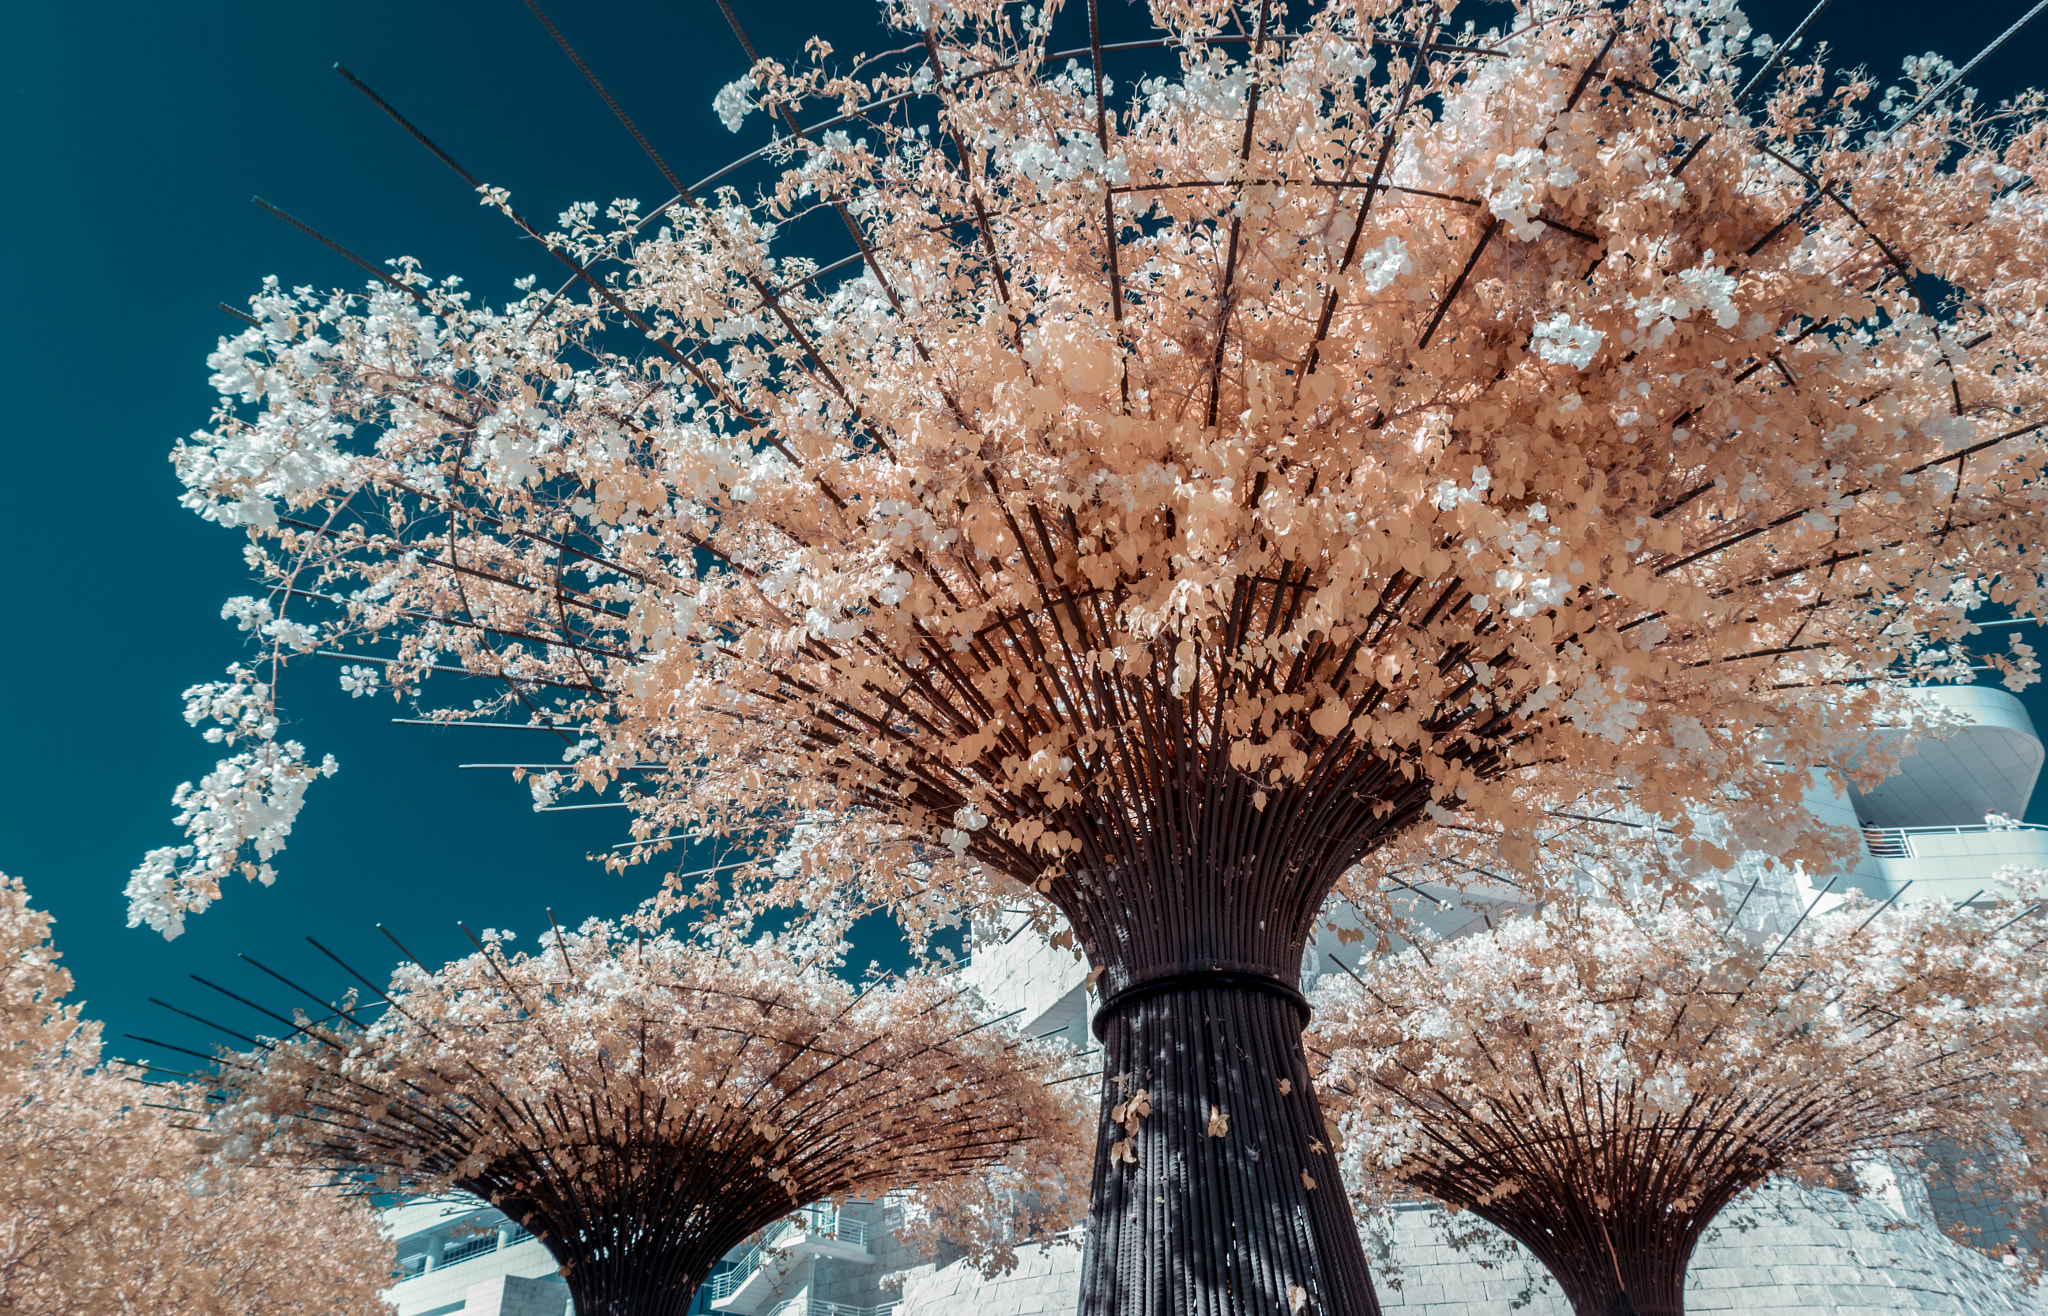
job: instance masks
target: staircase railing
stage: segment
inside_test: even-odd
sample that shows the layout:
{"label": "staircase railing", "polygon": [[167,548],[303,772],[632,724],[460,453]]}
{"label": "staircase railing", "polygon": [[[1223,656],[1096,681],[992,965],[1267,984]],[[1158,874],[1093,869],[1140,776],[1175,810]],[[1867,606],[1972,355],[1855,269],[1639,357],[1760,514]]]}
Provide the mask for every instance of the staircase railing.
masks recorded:
{"label": "staircase railing", "polygon": [[[713,1277],[709,1283],[710,1301],[717,1302],[730,1297],[768,1262],[770,1251],[794,1235],[832,1239],[857,1246],[866,1246],[868,1235],[867,1223],[833,1206],[820,1204],[804,1208],[794,1218],[780,1221],[763,1230],[758,1241],[743,1254],[733,1268]],[[877,1316],[885,1309],[848,1308],[846,1313],[825,1313],[818,1307],[822,1316]],[[780,1307],[770,1316],[780,1316]]]}

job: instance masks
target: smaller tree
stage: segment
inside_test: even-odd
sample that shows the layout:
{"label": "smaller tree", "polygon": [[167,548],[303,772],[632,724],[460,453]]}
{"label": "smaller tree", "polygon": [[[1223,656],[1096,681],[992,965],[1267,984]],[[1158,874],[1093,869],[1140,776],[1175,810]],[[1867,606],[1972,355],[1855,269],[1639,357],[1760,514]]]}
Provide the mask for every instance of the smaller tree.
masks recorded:
{"label": "smaller tree", "polygon": [[1871,912],[1854,904],[1810,920],[1766,949],[1726,935],[1711,911],[1567,902],[1507,921],[1487,934],[1370,961],[1355,978],[1326,979],[1310,1049],[1324,1061],[1319,1083],[1339,1113],[1354,1192],[1370,1197],[1401,1183],[1500,1226],[1547,1266],[1580,1316],[1681,1313],[1686,1266],[1703,1231],[1729,1203],[1774,1176],[1839,1185],[1873,1161],[1909,1168],[1938,1160],[1963,1190],[2003,1208],[1961,1239],[1984,1247],[2037,1211],[2044,1167],[2044,1024],[2048,1024],[2043,938],[2028,899],[1954,909],[1938,904]]}
{"label": "smaller tree", "polygon": [[396,1192],[464,1191],[485,1199],[531,1230],[559,1262],[579,1316],[654,1316],[683,1312],[719,1257],[751,1234],[806,1204],[910,1187],[921,1200],[925,1243],[941,1233],[995,1269],[1012,1263],[1016,1241],[1066,1227],[1085,1196],[1084,1134],[1067,1086],[1046,1086],[1063,1066],[1064,1050],[1016,1039],[976,1021],[960,993],[923,974],[858,989],[824,972],[798,972],[770,949],[720,950],[665,935],[635,939],[624,927],[593,921],[530,954],[508,953],[509,933],[485,933],[479,953],[434,971],[402,966],[374,1022],[350,1005],[337,1023],[301,1023],[294,1038],[223,1060],[234,1157],[331,1167]]}
{"label": "smaller tree", "polygon": [[389,1282],[394,1252],[369,1209],[323,1187],[327,1175],[209,1167],[190,1112],[203,1109],[202,1095],[186,1088],[158,1087],[156,1102],[125,1067],[101,1064],[99,1025],[64,1000],[73,985],[49,939],[50,915],[31,908],[21,881],[0,875],[0,1310],[12,1316],[127,1316],[144,1311],[196,1316],[363,1316],[388,1310],[377,1295]]}

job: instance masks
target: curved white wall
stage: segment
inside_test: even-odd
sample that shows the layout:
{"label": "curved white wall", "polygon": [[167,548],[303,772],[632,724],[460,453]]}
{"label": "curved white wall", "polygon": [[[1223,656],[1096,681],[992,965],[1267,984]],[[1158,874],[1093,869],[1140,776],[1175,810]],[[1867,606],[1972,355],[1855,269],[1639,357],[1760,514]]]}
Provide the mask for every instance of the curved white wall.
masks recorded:
{"label": "curved white wall", "polygon": [[1963,722],[1942,738],[1922,738],[1910,744],[1897,773],[1867,793],[1851,791],[1856,810],[1864,824],[1879,827],[1914,827],[1982,823],[1987,812],[2023,816],[2043,766],[2044,746],[2019,698],[2003,689],[1986,686],[1950,686],[1921,689],[1915,695],[1932,708],[1951,712]]}

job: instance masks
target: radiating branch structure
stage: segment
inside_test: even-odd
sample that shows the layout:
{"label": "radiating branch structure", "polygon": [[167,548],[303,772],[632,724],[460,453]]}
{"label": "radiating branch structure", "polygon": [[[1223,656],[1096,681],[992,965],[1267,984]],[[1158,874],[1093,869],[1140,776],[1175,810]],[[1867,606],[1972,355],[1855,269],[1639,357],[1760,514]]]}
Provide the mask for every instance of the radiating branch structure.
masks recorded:
{"label": "radiating branch structure", "polygon": [[[1102,977],[1106,1083],[1085,1309],[1369,1313],[1375,1305],[1299,1049],[1299,962],[1317,909],[1347,872],[1369,884],[1401,847],[1475,853],[1495,872],[1529,869],[1547,807],[1627,796],[1697,869],[1727,858],[1692,834],[1688,808],[1713,807],[1735,844],[1815,860],[1847,840],[1794,806],[1817,770],[1882,772],[1894,684],[1944,669],[1978,599],[2042,617],[2047,244],[2039,97],[1991,112],[1935,81],[1904,87],[1901,116],[1752,40],[1732,10],[1679,4],[1545,3],[1510,30],[1449,39],[1436,6],[1161,3],[1144,41],[1055,42],[1061,5],[891,5],[909,54],[849,71],[764,57],[716,98],[730,124],[764,108],[788,130],[728,171],[687,186],[578,57],[675,197],[659,209],[576,207],[548,230],[358,79],[357,87],[564,268],[563,284],[493,307],[403,261],[361,292],[262,291],[212,360],[223,401],[211,428],[175,454],[191,508],[254,537],[268,596],[230,605],[278,664],[303,652],[345,656],[348,688],[425,697],[428,674],[454,669],[504,681],[502,703],[444,715],[586,727],[562,770],[530,774],[535,795],[610,790],[633,807],[634,864],[681,836],[729,840],[764,862],[671,899],[888,908],[915,931],[1030,889],[1066,917]],[[181,799],[190,845],[155,852],[134,877],[134,916],[170,930],[276,847],[313,769],[277,732],[273,673],[195,689],[193,717],[254,741]],[[854,239],[846,262],[789,248],[808,216]],[[1115,57],[1138,48],[1174,67],[1112,88]],[[790,830],[832,822],[798,865],[767,863]],[[765,174],[756,205],[713,187]],[[2033,675],[2024,646],[1997,662],[2018,682]]]}
{"label": "radiating branch structure", "polygon": [[2039,1092],[2048,1078],[2048,963],[2035,896],[1953,910],[1938,903],[1875,913],[1866,905],[1816,917],[1772,949],[1725,938],[1714,914],[1606,907],[1513,918],[1491,934],[1365,963],[1359,975],[1326,978],[1313,1037],[1325,1097],[1339,1108],[1352,1188],[1370,1198],[1414,1189],[1499,1226],[1544,1263],[1580,1316],[1678,1316],[1688,1263],[1702,1233],[1733,1200],[1777,1175],[1834,1187],[1882,1165],[1907,1171],[1929,1163],[1990,1210],[1962,1241],[2000,1247],[2039,1210],[2048,1140]]}
{"label": "radiating branch structure", "polygon": [[855,989],[824,973],[798,974],[765,951],[731,954],[592,922],[525,955],[487,932],[478,953],[433,973],[402,967],[375,1022],[306,1023],[280,1043],[222,1058],[221,1080],[231,1091],[222,1145],[245,1156],[330,1167],[390,1192],[466,1191],[487,1200],[534,1234],[559,1262],[579,1316],[680,1316],[719,1258],[749,1235],[811,1202],[904,1189],[922,1197],[936,1230],[995,1264],[1006,1264],[1016,1244],[1068,1225],[1082,1203],[1085,1127],[1057,1078],[1064,1054],[981,1024],[943,982],[922,976]]}

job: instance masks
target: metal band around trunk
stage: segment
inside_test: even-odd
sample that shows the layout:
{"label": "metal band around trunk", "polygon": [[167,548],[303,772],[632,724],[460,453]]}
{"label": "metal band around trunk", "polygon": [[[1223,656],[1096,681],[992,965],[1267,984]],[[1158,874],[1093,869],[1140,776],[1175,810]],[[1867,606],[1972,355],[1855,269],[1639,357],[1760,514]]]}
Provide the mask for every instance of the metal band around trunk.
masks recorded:
{"label": "metal band around trunk", "polygon": [[1096,1012],[1092,1028],[1098,1040],[1104,1040],[1105,1023],[1113,1016],[1137,1002],[1170,992],[1219,988],[1254,991],[1278,998],[1290,1005],[1298,1015],[1300,1026],[1306,1027],[1312,1014],[1311,1006],[1301,992],[1276,978],[1262,974],[1220,969],[1188,969],[1144,979],[1125,987],[1106,998]]}

